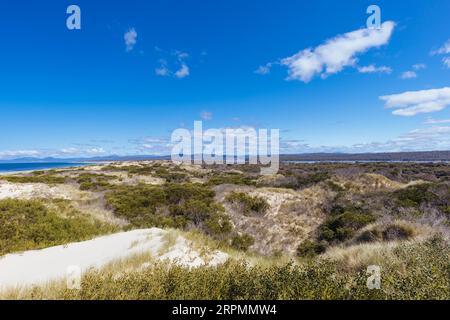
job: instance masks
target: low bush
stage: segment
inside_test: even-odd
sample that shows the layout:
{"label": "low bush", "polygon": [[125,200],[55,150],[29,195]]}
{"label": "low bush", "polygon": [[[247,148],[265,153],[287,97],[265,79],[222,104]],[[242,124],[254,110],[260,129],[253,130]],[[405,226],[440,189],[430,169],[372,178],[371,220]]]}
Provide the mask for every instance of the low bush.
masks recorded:
{"label": "low bush", "polygon": [[253,178],[239,173],[220,173],[218,174],[214,174],[210,176],[207,182],[208,185],[220,185],[225,184],[246,185],[255,185],[257,181]]}
{"label": "low bush", "polygon": [[227,195],[226,200],[228,202],[241,207],[241,209],[245,215],[258,214],[264,214],[270,207],[269,203],[263,198],[258,196],[251,196],[243,192],[236,192],[234,191]]}
{"label": "low bush", "polygon": [[372,229],[362,232],[355,240],[356,243],[367,243],[379,241],[388,241],[407,240],[413,237],[415,233],[413,227],[403,224],[393,223],[386,226],[378,226]]}
{"label": "low bush", "polygon": [[232,247],[238,250],[247,251],[254,243],[254,238],[251,236],[247,234],[244,234],[240,235],[236,235],[232,238],[232,242],[231,243]]}
{"label": "low bush", "polygon": [[419,184],[410,186],[406,188],[398,190],[394,192],[394,197],[395,195],[397,201],[397,205],[403,207],[417,207],[426,202],[429,202],[437,199],[436,195],[430,191],[432,184],[428,183]]}
{"label": "low bush", "polygon": [[227,218],[223,213],[223,207],[214,201],[215,192],[207,186],[201,184],[187,183],[181,184],[169,183],[161,186],[154,186],[142,184],[135,186],[119,186],[106,194],[105,198],[109,207],[113,209],[115,215],[126,219],[135,227],[169,227],[184,228],[192,226],[205,231],[209,234],[221,237],[231,230],[231,225]]}
{"label": "low bush", "polygon": [[330,243],[339,243],[351,239],[355,235],[356,231],[370,223],[371,223],[377,220],[372,214],[361,211],[363,210],[352,207],[348,208],[341,208],[337,207],[332,213],[319,228],[318,230],[319,234],[318,236],[319,240],[324,240]]}
{"label": "low bush", "polygon": [[47,174],[43,174],[42,172],[39,172],[39,174],[35,174],[23,176],[16,176],[18,175],[10,176],[0,176],[0,180],[5,180],[12,183],[42,183],[52,185],[59,184],[63,184],[67,181],[65,177],[51,175]]}
{"label": "low bush", "polygon": [[320,242],[316,242],[309,240],[305,240],[298,246],[297,251],[297,256],[304,258],[312,258],[316,256],[325,252],[327,247],[326,243],[322,241]]}
{"label": "low bush", "polygon": [[410,239],[414,234],[414,229],[411,227],[404,225],[395,224],[391,224],[386,227],[382,232],[382,237],[384,241],[388,241],[405,240]]}
{"label": "low bush", "polygon": [[112,187],[112,185],[108,182],[115,179],[115,177],[102,174],[95,174],[83,173],[78,176],[76,180],[79,184],[80,186],[80,190],[87,191],[85,190],[96,191],[103,191]]}
{"label": "low bush", "polygon": [[189,177],[186,173],[177,171],[169,171],[168,169],[164,168],[158,168],[155,170],[155,174],[157,177],[165,179],[167,183],[178,183],[189,182]]}
{"label": "low bush", "polygon": [[59,214],[61,210],[58,210],[58,205],[55,209],[51,209],[44,205],[42,201],[36,200],[22,200],[9,199],[5,200],[0,200],[0,255],[12,252],[42,248],[77,241],[85,240],[97,235],[105,234],[114,231],[113,227],[104,224],[85,216],[73,209],[66,211],[64,217]]}

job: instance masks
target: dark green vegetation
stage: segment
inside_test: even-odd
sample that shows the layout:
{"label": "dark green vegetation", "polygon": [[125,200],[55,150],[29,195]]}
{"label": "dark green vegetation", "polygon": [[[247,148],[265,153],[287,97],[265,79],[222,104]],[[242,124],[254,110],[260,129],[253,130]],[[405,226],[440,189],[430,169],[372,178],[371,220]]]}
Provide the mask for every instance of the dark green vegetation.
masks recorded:
{"label": "dark green vegetation", "polygon": [[213,174],[209,176],[207,183],[210,185],[235,184],[236,185],[255,185],[255,178],[248,175],[232,172],[224,172],[220,173],[213,173]]}
{"label": "dark green vegetation", "polygon": [[267,201],[261,197],[257,196],[251,196],[246,193],[242,192],[237,192],[233,191],[226,197],[226,201],[227,201],[239,207],[242,211],[244,215],[259,214],[264,214],[270,207]]}
{"label": "dark green vegetation", "polygon": [[[326,260],[311,260],[301,265],[294,265],[250,266],[244,262],[234,261],[215,267],[185,268],[178,266],[168,267],[162,263],[144,271],[126,273],[118,276],[113,273],[97,271],[88,273],[83,277],[81,290],[60,289],[56,294],[57,298],[72,299],[214,299],[220,300],[299,299],[450,299],[450,249],[440,238],[434,238],[423,244],[403,245],[394,250],[395,261],[403,261],[399,264],[394,262],[385,261],[382,270],[382,284],[380,290],[369,290],[366,285],[367,279],[366,268],[346,270],[345,263]],[[45,293],[36,287],[30,295],[35,298],[45,297]]]}
{"label": "dark green vegetation", "polygon": [[153,174],[155,166],[145,165],[131,165],[125,166],[107,165],[102,168],[103,171],[117,171],[126,172],[130,174],[149,175]]}
{"label": "dark green vegetation", "polygon": [[199,184],[188,183],[180,184],[169,183],[161,186],[151,186],[143,184],[135,186],[119,186],[106,194],[107,205],[113,209],[114,213],[118,216],[126,219],[135,227],[176,227],[184,229],[195,227],[202,230],[211,235],[221,238],[231,231],[231,226],[227,217],[223,212],[223,207],[214,201],[215,192],[207,186]]}
{"label": "dark green vegetation", "polygon": [[356,239],[356,243],[363,243],[379,241],[385,241],[408,240],[414,236],[414,228],[405,225],[393,224],[389,224],[389,225],[381,227],[374,228],[370,230],[367,230],[361,233]]}
{"label": "dark green vegetation", "polygon": [[351,239],[355,234],[355,232],[368,224],[377,221],[375,217],[369,213],[363,212],[361,209],[353,207],[347,208],[337,207],[339,208],[333,208],[332,213],[319,228],[318,237],[319,240],[323,240],[331,244],[336,244]]}
{"label": "dark green vegetation", "polygon": [[[89,239],[95,236],[112,232],[114,228],[93,220],[90,218],[82,215],[74,209],[66,201],[56,201],[53,208],[46,206],[43,201],[35,200],[16,200],[8,199],[6,200],[0,200],[0,255],[12,252],[43,248],[51,246]],[[60,215],[63,211],[64,216]]]}
{"label": "dark green vegetation", "polygon": [[115,177],[102,174],[98,174],[82,173],[77,177],[76,181],[80,186],[80,190],[84,190],[84,191],[88,190],[93,191],[103,191],[112,187],[112,185],[108,182],[115,179]]}
{"label": "dark green vegetation", "polygon": [[159,163],[155,163],[151,164],[145,164],[137,165],[121,166],[109,165],[104,167],[102,171],[118,171],[127,172],[129,176],[135,175],[154,176],[165,179],[167,181],[165,182],[174,183],[189,182],[189,177],[187,173],[179,167],[169,169]]}
{"label": "dark green vegetation", "polygon": [[244,251],[247,251],[251,245],[252,246],[254,243],[254,238],[247,234],[242,234],[244,235],[237,235],[232,238],[232,242],[231,245],[236,249]]}
{"label": "dark green vegetation", "polygon": [[36,171],[29,174],[24,175],[20,175],[0,176],[0,180],[4,180],[13,183],[42,183],[52,185],[59,184],[63,184],[67,181],[65,177],[55,175],[52,171],[45,172],[43,171]]}
{"label": "dark green vegetation", "polygon": [[313,241],[309,240],[306,240],[301,243],[297,249],[297,254],[299,257],[306,258],[312,258],[316,256],[325,252],[328,245],[328,243],[324,241],[318,242]]}

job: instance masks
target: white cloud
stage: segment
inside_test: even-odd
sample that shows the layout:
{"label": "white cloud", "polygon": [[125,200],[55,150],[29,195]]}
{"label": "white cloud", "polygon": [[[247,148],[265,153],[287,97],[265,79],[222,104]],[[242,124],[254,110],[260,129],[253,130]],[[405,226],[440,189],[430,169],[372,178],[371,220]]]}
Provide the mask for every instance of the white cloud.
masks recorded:
{"label": "white cloud", "polygon": [[134,28],[130,28],[124,35],[124,39],[126,47],[126,51],[132,51],[137,41],[137,33]]}
{"label": "white cloud", "polygon": [[178,51],[176,50],[174,54],[180,61],[182,61],[190,56],[189,55],[189,54],[185,52]]}
{"label": "white cloud", "polygon": [[385,102],[386,108],[393,108],[397,109],[392,112],[394,115],[407,116],[413,116],[420,113],[428,113],[442,110],[450,104],[450,87],[446,87],[439,89],[435,89],[416,91],[412,91],[396,94],[378,97]]}
{"label": "white cloud", "polygon": [[189,67],[185,64],[183,63],[178,71],[175,72],[175,76],[178,78],[183,78],[189,75],[190,74]]}
{"label": "white cloud", "polygon": [[155,69],[155,74],[159,76],[169,76],[170,74],[170,73],[169,69],[165,66],[161,65],[163,66],[159,66],[161,67]]}
{"label": "white cloud", "polygon": [[258,74],[263,75],[271,73],[270,72],[270,68],[271,70],[272,63],[267,63],[266,65],[260,66],[254,71],[257,75]]}
{"label": "white cloud", "polygon": [[201,119],[206,120],[211,120],[213,116],[212,112],[204,111],[200,114]]}
{"label": "white cloud", "polygon": [[417,78],[417,76],[416,72],[412,71],[405,71],[407,72],[403,72],[400,77],[402,79],[410,79]]}
{"label": "white cloud", "polygon": [[189,57],[188,53],[176,50],[169,53],[163,50],[158,47],[155,47],[155,50],[160,53],[164,57],[158,60],[160,66],[155,69],[155,75],[166,77],[167,76],[172,76],[178,78],[184,78],[190,75],[190,69],[185,60]]}
{"label": "white cloud", "polygon": [[444,45],[437,50],[431,52],[432,55],[449,54],[450,52],[450,38]]}
{"label": "white cloud", "polygon": [[[450,38],[444,45],[437,50],[431,52],[432,55],[438,55],[449,54],[450,52]],[[447,56],[442,59],[443,64],[448,68],[450,68],[450,56]]]}
{"label": "white cloud", "polygon": [[430,118],[425,121],[425,124],[441,124],[450,123],[450,119],[443,119],[439,120]]}
{"label": "white cloud", "polygon": [[442,58],[444,59],[442,60],[444,64],[447,68],[450,68],[450,57],[444,57],[446,58]]}
{"label": "white cloud", "polygon": [[392,73],[392,69],[391,68],[386,66],[382,66],[378,67],[372,64],[367,66],[358,67],[358,71],[361,73],[384,73],[388,74]]}
{"label": "white cloud", "polygon": [[95,147],[97,148],[92,148],[85,150],[86,153],[90,155],[94,155],[103,154],[107,152],[102,148],[100,147]]}
{"label": "white cloud", "polygon": [[24,157],[36,157],[41,155],[41,152],[37,150],[9,150],[5,151],[0,151],[0,157],[1,159],[5,158]]}
{"label": "white cloud", "polygon": [[60,150],[60,153],[65,154],[71,155],[79,153],[80,151],[79,149],[72,147],[68,148],[64,148]]}
{"label": "white cloud", "polygon": [[300,80],[306,83],[312,80],[317,74],[323,78],[341,71],[346,67],[355,65],[357,61],[356,55],[363,53],[372,48],[379,47],[388,43],[396,23],[389,21],[383,23],[380,29],[361,29],[340,35],[332,39],[328,40],[323,44],[315,48],[307,48],[290,57],[285,58],[281,60],[281,64],[288,67],[288,80]]}
{"label": "white cloud", "polygon": [[426,67],[426,65],[421,63],[417,64],[415,64],[412,66],[414,70],[418,70],[425,69]]}

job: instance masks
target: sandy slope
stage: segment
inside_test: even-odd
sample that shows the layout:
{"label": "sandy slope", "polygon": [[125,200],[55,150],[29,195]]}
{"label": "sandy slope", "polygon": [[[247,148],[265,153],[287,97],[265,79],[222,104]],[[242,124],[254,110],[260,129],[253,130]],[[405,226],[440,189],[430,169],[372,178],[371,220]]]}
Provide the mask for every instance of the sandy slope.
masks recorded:
{"label": "sandy slope", "polygon": [[42,198],[54,198],[65,199],[69,200],[75,198],[79,198],[83,193],[74,187],[68,185],[54,186],[50,186],[45,184],[39,183],[29,183],[17,184],[1,181],[0,182],[0,199],[13,198],[23,199]]}
{"label": "sandy slope", "polygon": [[11,254],[0,258],[0,289],[16,286],[23,286],[42,283],[47,281],[66,277],[69,267],[76,266],[83,272],[93,267],[101,267],[111,262],[134,254],[149,253],[155,258],[161,260],[169,260],[185,266],[194,267],[206,264],[215,265],[227,261],[228,255],[220,251],[211,252],[207,258],[195,250],[190,242],[181,236],[176,235],[172,241],[167,240],[170,231],[156,228],[152,228],[119,233],[101,237],[92,240],[39,250],[29,251],[19,254]]}

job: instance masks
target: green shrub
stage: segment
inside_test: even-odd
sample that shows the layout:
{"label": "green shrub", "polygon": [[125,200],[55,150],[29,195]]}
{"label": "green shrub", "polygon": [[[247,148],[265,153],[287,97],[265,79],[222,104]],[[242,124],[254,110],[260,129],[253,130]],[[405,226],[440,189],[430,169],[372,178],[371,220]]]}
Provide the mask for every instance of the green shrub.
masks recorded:
{"label": "green shrub", "polygon": [[205,224],[205,231],[214,237],[219,239],[223,239],[227,237],[232,231],[233,227],[228,216],[222,213],[215,213],[208,217],[205,221],[204,226]]}
{"label": "green shrub", "polygon": [[247,234],[244,234],[240,235],[236,235],[232,238],[232,242],[231,244],[234,248],[239,250],[246,251],[254,244],[254,238],[251,236]]}
{"label": "green shrub", "polygon": [[363,232],[355,239],[356,241],[356,243],[369,243],[373,242],[380,241],[383,239],[382,233],[380,230],[376,229],[371,229],[373,230],[367,230]]}
{"label": "green shrub", "polygon": [[174,171],[169,171],[168,169],[164,168],[159,168],[155,170],[155,174],[157,177],[165,179],[167,183],[178,183],[187,182],[189,181],[189,177],[186,173],[182,172]]}
{"label": "green shrub", "polygon": [[395,223],[384,226],[378,226],[372,229],[363,232],[355,239],[356,243],[367,243],[379,241],[390,241],[405,240],[409,239],[413,237],[415,232],[413,228],[409,226]]}
{"label": "green shrub", "polygon": [[406,188],[395,191],[394,194],[397,200],[397,205],[404,207],[417,207],[426,202],[429,202],[437,199],[436,195],[431,192],[430,189],[433,185],[428,183],[424,183],[410,186]]}
{"label": "green shrub", "polygon": [[210,185],[234,184],[237,185],[255,185],[256,183],[255,179],[239,173],[218,173],[220,174],[215,174],[210,177],[209,178],[207,184]]}
{"label": "green shrub", "polygon": [[304,240],[298,247],[297,250],[297,254],[299,257],[312,258],[317,255],[325,252],[327,247],[326,243],[322,242],[316,242],[308,240]]}
{"label": "green shrub", "polygon": [[374,222],[376,219],[371,213],[365,213],[358,209],[352,207],[347,209],[338,208],[334,211],[332,216],[328,217],[325,221],[319,228],[319,239],[334,243],[342,242],[348,240],[354,236],[355,232],[370,223]]}
{"label": "green shrub", "polygon": [[213,221],[224,220],[224,216],[220,215],[223,211],[223,207],[214,201],[215,192],[207,186],[199,184],[188,183],[180,184],[169,183],[161,186],[154,186],[142,184],[135,186],[118,186],[106,194],[105,198],[108,206],[114,211],[115,215],[126,219],[135,227],[173,227],[184,228],[189,225],[193,225],[198,228],[207,231],[211,234],[222,234],[229,228],[224,225],[221,231],[218,226],[214,226]]}
{"label": "green shrub", "polygon": [[410,227],[402,225],[394,224],[392,224],[388,226],[382,231],[382,236],[384,241],[406,240],[410,238],[414,235],[414,231],[415,230]]}
{"label": "green shrub", "polygon": [[42,183],[52,185],[59,184],[63,184],[67,181],[65,177],[49,175],[48,174],[44,174],[38,173],[40,174],[36,174],[24,176],[0,176],[0,180],[5,180],[12,183]]}
{"label": "green shrub", "polygon": [[101,171],[121,171],[126,172],[132,175],[134,174],[143,175],[152,175],[154,171],[154,167],[151,165],[147,165],[144,164],[140,165],[136,165],[120,166],[112,165],[104,166]]}
{"label": "green shrub", "polygon": [[103,191],[112,187],[112,186],[109,182],[110,180],[114,180],[115,178],[114,176],[110,176],[102,174],[97,174],[83,173],[78,176],[76,180],[79,184],[80,186],[80,190],[87,191],[87,190],[94,191]]}
{"label": "green shrub", "polygon": [[105,198],[107,206],[111,208],[116,216],[127,219],[134,227],[170,226],[172,226],[173,220],[169,217],[165,217],[156,210],[167,203],[165,191],[160,187],[141,184],[137,186],[118,186],[111,191],[106,193]]}
{"label": "green shrub", "polygon": [[226,197],[226,201],[239,206],[242,206],[242,210],[245,215],[249,215],[253,213],[260,214],[264,214],[271,207],[268,203],[264,198],[257,196],[251,196],[243,192],[237,192],[233,191]]}
{"label": "green shrub", "polygon": [[6,200],[0,200],[0,256],[11,252],[42,248],[77,241],[85,240],[91,238],[96,235],[104,234],[113,231],[114,228],[106,225],[82,215],[74,209],[65,212],[66,217],[62,217],[56,213],[61,210],[50,209],[44,205],[41,201],[35,200],[18,200],[8,199]]}

